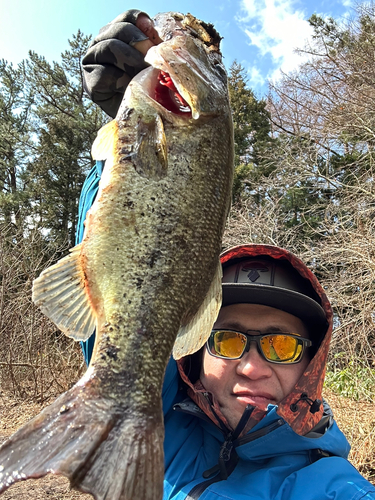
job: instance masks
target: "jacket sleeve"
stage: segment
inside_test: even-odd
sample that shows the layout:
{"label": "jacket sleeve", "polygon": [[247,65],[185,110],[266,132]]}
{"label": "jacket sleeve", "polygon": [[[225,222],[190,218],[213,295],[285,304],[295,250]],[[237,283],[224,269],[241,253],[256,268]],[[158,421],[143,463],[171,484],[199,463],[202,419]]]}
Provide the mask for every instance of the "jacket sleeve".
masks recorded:
{"label": "jacket sleeve", "polygon": [[177,367],[176,361],[171,356],[167,367],[164,379],[162,394],[163,404],[163,412],[164,416],[173,409],[173,405],[177,402],[177,396],[179,388],[179,385],[181,382]]}
{"label": "jacket sleeve", "polygon": [[[84,233],[84,223],[87,212],[95,200],[99,187],[99,183],[104,165],[104,161],[97,161],[95,165],[89,173],[83,185],[79,203],[77,228],[76,237],[76,244],[78,244],[82,241]],[[81,342],[82,351],[87,365],[89,365],[92,354],[95,341],[95,331],[87,341]]]}
{"label": "jacket sleeve", "polygon": [[[335,499],[336,500],[375,500],[375,486],[366,480],[354,467],[349,461],[341,457],[332,456],[327,458],[322,458],[311,465],[300,470],[291,481],[285,484],[281,495],[276,497],[279,500],[299,500],[302,498],[308,500]],[[316,481],[311,479],[316,477]]]}

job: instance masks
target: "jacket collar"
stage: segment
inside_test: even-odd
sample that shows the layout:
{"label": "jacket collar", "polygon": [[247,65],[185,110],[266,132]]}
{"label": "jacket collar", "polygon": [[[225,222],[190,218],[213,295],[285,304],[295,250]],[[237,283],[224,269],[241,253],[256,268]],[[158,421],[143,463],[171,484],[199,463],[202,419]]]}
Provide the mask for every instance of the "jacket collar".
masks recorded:
{"label": "jacket collar", "polygon": [[[228,422],[222,413],[219,405],[215,397],[205,389],[200,380],[196,381],[195,383],[191,382],[188,372],[186,369],[189,364],[189,357],[178,360],[177,364],[182,381],[187,385],[187,394],[201,409],[222,431],[225,434],[233,432]],[[248,417],[242,427],[239,436],[243,436],[251,429],[265,416],[267,412],[255,407],[251,407],[252,411],[248,413]]]}

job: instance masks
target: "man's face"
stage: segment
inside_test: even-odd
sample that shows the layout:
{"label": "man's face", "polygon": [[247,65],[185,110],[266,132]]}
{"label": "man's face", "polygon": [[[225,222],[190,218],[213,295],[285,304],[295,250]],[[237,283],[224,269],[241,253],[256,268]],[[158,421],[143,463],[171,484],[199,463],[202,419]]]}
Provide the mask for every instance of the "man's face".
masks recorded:
{"label": "man's face", "polygon": [[[204,349],[202,366],[200,379],[205,389],[213,394],[216,398],[223,414],[234,430],[247,404],[257,406],[265,410],[269,404],[277,404],[290,393],[309,363],[309,359],[306,353],[300,363],[288,365],[275,364],[266,361],[259,353],[255,342],[251,342],[250,349],[241,359],[229,360],[213,357]],[[254,304],[235,304],[222,308],[214,326],[215,330],[223,328],[244,332],[251,330],[276,333],[296,333],[305,338],[309,338],[307,330],[302,321],[298,318],[288,313],[271,307]]]}

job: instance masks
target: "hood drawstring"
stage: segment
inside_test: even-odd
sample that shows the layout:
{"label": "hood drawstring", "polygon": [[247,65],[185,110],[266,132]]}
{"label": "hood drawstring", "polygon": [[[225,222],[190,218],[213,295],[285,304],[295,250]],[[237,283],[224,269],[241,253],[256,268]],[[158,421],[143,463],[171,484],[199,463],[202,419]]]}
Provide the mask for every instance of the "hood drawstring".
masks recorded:
{"label": "hood drawstring", "polygon": [[234,441],[238,438],[248,421],[255,407],[249,404],[248,403],[234,431],[228,433],[224,442],[220,450],[218,464],[203,473],[203,478],[207,478],[220,471],[220,479],[225,481],[233,471],[238,462],[239,459],[235,449]]}
{"label": "hood drawstring", "polygon": [[310,412],[313,414],[319,411],[321,404],[322,406],[322,400],[318,399],[313,400],[309,398],[307,393],[302,393],[299,399],[294,403],[290,405],[290,410],[294,413],[298,411],[298,407],[297,406],[299,402],[306,402],[310,407]]}

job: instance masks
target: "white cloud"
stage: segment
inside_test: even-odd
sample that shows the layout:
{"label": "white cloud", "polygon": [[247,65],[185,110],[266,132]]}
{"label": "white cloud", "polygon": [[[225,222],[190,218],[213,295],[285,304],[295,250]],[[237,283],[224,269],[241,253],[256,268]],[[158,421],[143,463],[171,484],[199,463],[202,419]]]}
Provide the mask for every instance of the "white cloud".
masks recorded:
{"label": "white cloud", "polygon": [[258,68],[254,66],[252,66],[252,67],[248,69],[248,74],[250,86],[252,88],[262,87],[266,82],[266,78],[264,76]]}
{"label": "white cloud", "polygon": [[279,69],[288,72],[294,69],[302,62],[302,58],[294,52],[296,48],[303,48],[307,39],[311,36],[313,30],[307,21],[305,13],[293,7],[295,0],[242,0],[242,7],[245,15],[238,19],[247,36],[248,36],[250,45],[257,47],[261,56],[270,55],[274,66],[273,76],[279,75]]}

